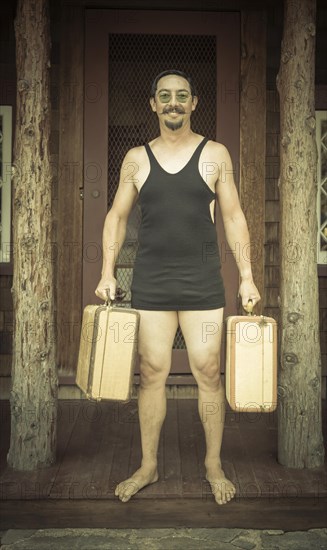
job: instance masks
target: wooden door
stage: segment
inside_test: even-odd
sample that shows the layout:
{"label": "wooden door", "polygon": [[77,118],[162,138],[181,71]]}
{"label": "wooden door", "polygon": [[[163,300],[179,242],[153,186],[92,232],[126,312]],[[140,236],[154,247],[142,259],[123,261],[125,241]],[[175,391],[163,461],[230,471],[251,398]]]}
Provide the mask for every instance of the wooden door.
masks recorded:
{"label": "wooden door", "polygon": [[[123,10],[92,10],[86,11],[85,88],[84,188],[83,261],[83,305],[100,302],[93,294],[100,277],[102,262],[102,232],[104,219],[112,203],[117,188],[121,161],[129,148],[149,141],[158,135],[158,124],[156,115],[150,110],[149,101],[151,83],[156,75],[165,69],[176,68],[191,74],[197,84],[200,100],[196,111],[192,116],[192,129],[225,144],[230,151],[233,160],[236,180],[238,180],[239,136],[239,33],[239,17],[238,13]],[[137,243],[137,236],[141,215],[137,203],[129,219],[125,243],[120,253],[116,266],[116,275],[119,285],[128,291],[126,305],[130,305],[130,286]],[[218,212],[217,226],[227,303],[224,315],[235,313],[238,287],[238,273],[232,254],[227,245],[220,217]],[[172,373],[190,373],[182,332],[178,329],[173,348]]]}

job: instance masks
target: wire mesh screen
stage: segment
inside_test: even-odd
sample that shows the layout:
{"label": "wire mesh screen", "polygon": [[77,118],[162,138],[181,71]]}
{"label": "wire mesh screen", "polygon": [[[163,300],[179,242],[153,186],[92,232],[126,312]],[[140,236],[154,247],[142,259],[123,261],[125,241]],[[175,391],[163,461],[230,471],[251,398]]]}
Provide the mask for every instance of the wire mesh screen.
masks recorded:
{"label": "wire mesh screen", "polygon": [[[123,158],[130,148],[141,145],[154,139],[158,134],[157,115],[151,111],[149,101],[151,85],[156,75],[165,70],[174,69],[182,70],[191,76],[198,90],[199,102],[196,110],[192,115],[192,130],[211,139],[216,139],[216,36],[186,35],[117,34],[109,34],[109,73],[108,184],[108,209],[112,205],[119,181],[120,168]],[[116,265],[116,273],[119,284],[128,293],[124,302],[130,306],[130,286],[133,266],[137,250],[138,240],[138,230],[142,216],[137,202],[129,218],[125,242],[120,252]],[[185,348],[185,343],[180,329],[178,329],[173,348]]]}

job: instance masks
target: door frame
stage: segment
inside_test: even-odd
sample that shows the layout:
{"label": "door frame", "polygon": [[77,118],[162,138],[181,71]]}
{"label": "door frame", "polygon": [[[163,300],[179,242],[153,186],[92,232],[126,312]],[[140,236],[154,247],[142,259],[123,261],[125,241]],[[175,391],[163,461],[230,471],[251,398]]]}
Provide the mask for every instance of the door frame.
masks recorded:
{"label": "door frame", "polygon": [[[239,180],[240,132],[240,13],[236,12],[122,10],[100,9],[87,9],[85,17],[85,62],[84,85],[84,178],[83,247],[82,306],[92,303],[102,303],[94,294],[95,286],[100,278],[102,263],[102,233],[104,220],[107,214],[108,194],[107,174],[108,170],[108,35],[111,32],[144,34],[215,35],[217,39],[216,73],[217,77],[216,112],[216,139],[228,148],[233,162],[236,185]],[[237,297],[239,282],[238,270],[232,254],[227,244],[219,209],[217,215],[217,229],[219,238],[223,278],[225,282],[226,302],[224,316],[234,314],[237,310]],[[190,373],[186,350],[173,349],[172,363],[178,365],[178,372]],[[94,200],[98,206],[94,217]],[[224,337],[222,343],[222,357],[224,357]],[[218,53],[223,45],[223,54]]]}

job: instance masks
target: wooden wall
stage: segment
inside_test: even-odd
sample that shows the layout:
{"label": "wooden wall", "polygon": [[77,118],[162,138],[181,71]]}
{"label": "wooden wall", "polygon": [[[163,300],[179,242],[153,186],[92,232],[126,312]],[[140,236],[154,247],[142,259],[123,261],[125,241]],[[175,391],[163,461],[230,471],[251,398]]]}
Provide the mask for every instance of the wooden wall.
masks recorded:
{"label": "wooden wall", "polygon": [[262,314],[265,307],[265,292],[264,275],[265,263],[264,256],[265,224],[265,184],[264,186],[266,145],[265,140],[266,126],[266,16],[265,11],[242,11],[241,36],[242,47],[241,58],[240,141],[240,181],[239,192],[241,204],[248,224],[251,246],[251,258],[253,277],[262,299],[255,308],[256,314]]}
{"label": "wooden wall", "polygon": [[[15,106],[16,98],[16,79],[15,56],[15,42],[13,20],[15,12],[15,1],[9,0],[1,5],[0,30],[0,104]],[[0,397],[6,395],[9,384],[11,371],[12,349],[13,313],[13,309],[11,292],[12,280],[12,266],[0,264]],[[15,118],[15,112],[13,108],[13,125]]]}
{"label": "wooden wall", "polygon": [[[52,110],[51,157],[54,169],[53,196],[54,221],[57,234],[57,250],[77,253],[73,263],[74,276],[71,276],[70,265],[57,259],[58,282],[56,286],[58,321],[58,342],[59,346],[58,365],[63,373],[71,373],[74,369],[79,332],[81,281],[81,202],[79,198],[79,187],[83,184],[82,124],[83,116],[80,93],[83,74],[81,53],[83,46],[83,12],[86,5],[95,6],[92,0],[67,1],[59,2],[51,0],[52,65],[51,69],[52,89],[51,94]],[[278,69],[283,16],[281,2],[244,2],[235,0],[231,2],[215,2],[215,9],[238,9],[251,12],[251,6],[257,9],[267,5],[266,90],[266,142],[260,151],[265,151],[265,185],[264,194],[261,198],[264,202],[264,232],[261,237],[264,245],[264,313],[279,318],[279,194],[277,185],[279,169],[279,103],[275,82]],[[0,91],[1,104],[15,104],[15,52],[13,22],[15,0],[1,6],[0,67],[1,86]],[[12,303],[10,290],[12,282],[10,269],[0,271],[0,389],[4,398],[9,396],[12,345]],[[324,53],[327,49],[327,11],[322,2],[318,2],[316,84],[327,84],[327,74]],[[320,291],[321,335],[323,371],[326,381],[327,369],[327,278],[319,277]],[[133,2],[133,7],[127,2],[114,3],[109,0],[98,0],[97,7],[128,7],[151,8],[151,1]],[[156,3],[156,9],[175,9],[175,2]],[[212,2],[199,1],[198,9],[213,9]],[[67,163],[77,164],[73,172],[65,172]],[[179,9],[187,9],[189,3],[185,0]],[[67,93],[77,92],[79,96],[67,98]],[[325,91],[319,97],[327,101]],[[248,203],[251,208],[251,197],[247,196]]]}
{"label": "wooden wall", "polygon": [[276,87],[276,78],[279,67],[282,32],[283,12],[282,8],[275,8],[267,26],[267,60],[266,75],[267,79],[266,106],[266,148],[265,171],[265,307],[265,313],[279,320],[279,304],[278,300],[279,290],[279,194],[278,186],[279,168],[279,98]]}
{"label": "wooden wall", "polygon": [[266,151],[265,174],[265,296],[266,314],[278,319],[279,315],[279,305],[278,301],[280,277],[279,276],[279,191],[278,187],[279,165],[279,99],[277,90],[267,90],[266,130]]}
{"label": "wooden wall", "polygon": [[83,246],[82,240],[83,214],[83,202],[80,195],[80,189],[84,187],[83,150],[83,135],[84,45],[84,8],[76,6],[70,6],[63,4],[60,15],[60,63],[59,76],[60,104],[58,125],[59,130],[58,171],[58,207],[57,240],[58,251],[57,264],[57,319],[58,335],[57,358],[59,373],[74,374],[76,369],[80,336],[80,325],[82,310],[82,268]]}
{"label": "wooden wall", "polygon": [[322,372],[322,388],[323,396],[327,397],[327,344],[327,276],[323,277],[319,277],[319,292],[320,314],[320,340],[321,350]]}

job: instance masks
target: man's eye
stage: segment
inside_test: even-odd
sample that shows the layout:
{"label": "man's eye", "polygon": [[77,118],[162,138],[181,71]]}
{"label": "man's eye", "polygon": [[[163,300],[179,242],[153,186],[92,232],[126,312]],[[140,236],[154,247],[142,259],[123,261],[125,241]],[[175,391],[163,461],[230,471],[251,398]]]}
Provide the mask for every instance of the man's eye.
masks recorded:
{"label": "man's eye", "polygon": [[188,100],[189,96],[188,94],[178,94],[177,96],[177,100],[180,102],[186,102]]}
{"label": "man's eye", "polygon": [[159,97],[160,101],[163,102],[168,102],[170,99],[170,94],[160,94]]}

